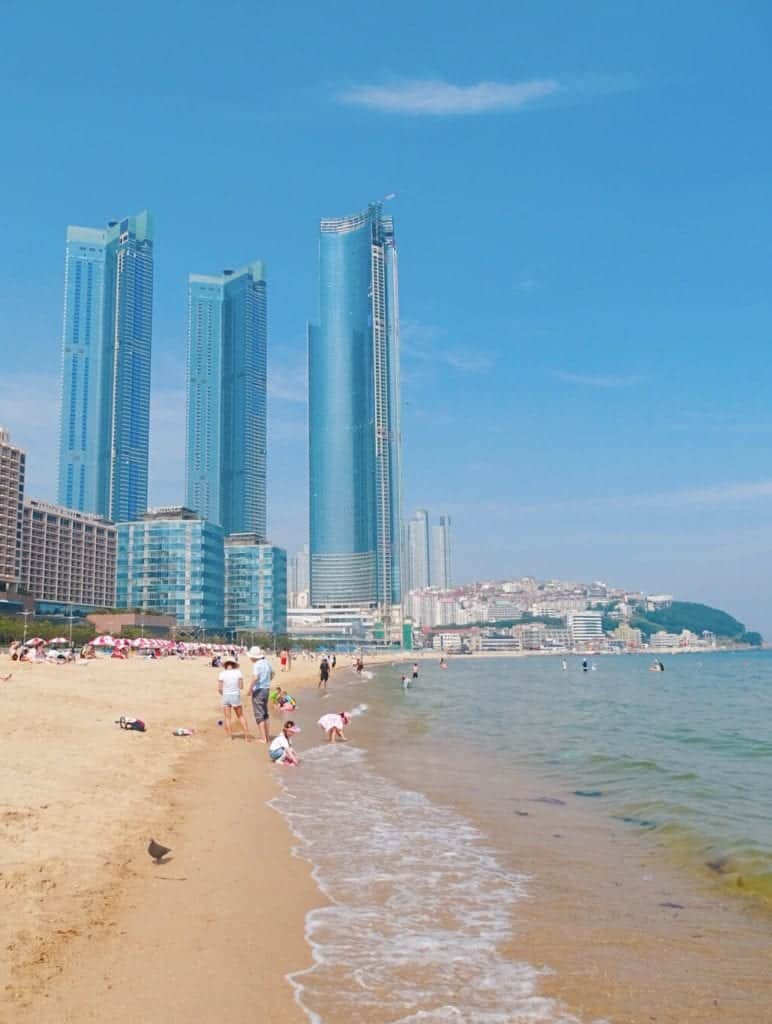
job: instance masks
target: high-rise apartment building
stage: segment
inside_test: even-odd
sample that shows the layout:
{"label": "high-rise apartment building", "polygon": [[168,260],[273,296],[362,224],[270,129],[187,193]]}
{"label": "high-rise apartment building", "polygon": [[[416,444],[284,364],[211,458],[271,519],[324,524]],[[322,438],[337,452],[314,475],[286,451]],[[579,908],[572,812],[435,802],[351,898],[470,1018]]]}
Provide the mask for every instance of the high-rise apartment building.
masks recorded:
{"label": "high-rise apartment building", "polygon": [[431,526],[430,577],[431,585],[443,589],[448,589],[451,585],[452,578],[451,567],[451,536],[450,532],[451,522],[450,516],[443,515],[439,516],[439,523]]}
{"label": "high-rise apartment building", "polygon": [[15,589],[19,580],[22,533],[22,515],[24,492],[26,455],[22,449],[12,444],[7,430],[0,426],[0,594]]}
{"label": "high-rise apartment building", "polygon": [[287,626],[287,559],[285,550],[264,542],[256,534],[235,534],[225,538],[225,626],[230,629],[286,634]]}
{"label": "high-rise apartment building", "polygon": [[397,255],[392,221],[377,202],[354,216],[321,220],[320,242],[320,323],[309,327],[310,554],[311,596],[312,605],[394,605],[401,600],[400,528],[401,514],[399,321]]}
{"label": "high-rise apartment building", "polygon": [[116,596],[116,529],[114,525],[98,517],[29,498],[24,504],[20,577],[20,585],[37,600],[99,608],[114,607]]}
{"label": "high-rise apartment building", "polygon": [[110,224],[104,229],[73,227],[67,228],[58,482],[58,500],[61,505],[116,521],[136,519],[147,505],[153,281],[153,227],[151,215],[146,211]]}
{"label": "high-rise apartment building", "polygon": [[413,590],[427,588],[430,584],[430,544],[429,513],[423,509],[418,509],[407,525],[407,550],[409,589]]}
{"label": "high-rise apartment building", "polygon": [[264,263],[254,262],[238,270],[227,270],[218,276],[191,275],[189,279],[186,436],[186,505],[206,519],[222,527],[225,534],[250,533],[266,538],[266,405],[267,289]]}
{"label": "high-rise apartment building", "polygon": [[292,607],[304,607],[308,602],[308,595],[310,587],[310,564],[309,545],[305,544],[288,562],[288,600]]}
{"label": "high-rise apartment building", "polygon": [[117,605],[122,608],[151,610],[174,616],[179,627],[220,630],[224,624],[224,593],[225,581],[223,532],[221,527],[204,519],[185,507],[166,507],[147,510],[141,521],[118,523]]}

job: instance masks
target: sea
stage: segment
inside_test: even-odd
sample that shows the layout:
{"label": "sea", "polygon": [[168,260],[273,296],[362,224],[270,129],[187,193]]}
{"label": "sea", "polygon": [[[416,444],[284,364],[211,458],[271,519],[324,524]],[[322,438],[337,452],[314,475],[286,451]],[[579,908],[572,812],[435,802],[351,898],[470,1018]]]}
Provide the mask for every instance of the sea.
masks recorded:
{"label": "sea", "polygon": [[[651,672],[653,660],[639,654],[588,657],[586,672],[578,657],[450,658],[445,669],[435,660],[421,660],[419,678],[405,689],[401,680],[410,665],[384,664],[361,675],[340,664],[333,674],[328,697],[310,693],[295,717],[304,728],[297,745],[303,761],[300,770],[276,768],[283,791],[274,803],[297,838],[296,855],[309,861],[322,897],[305,922],[313,965],[290,976],[297,1000],[313,1024],[365,1021],[375,1024],[532,1024],[588,1024],[544,989],[545,966],[506,952],[534,890],[534,864],[518,862],[519,835],[544,810],[621,836],[643,855],[654,850],[718,900],[739,899],[772,924],[772,651],[664,655],[665,672]],[[322,712],[353,710],[347,744],[327,745],[314,722]]]}

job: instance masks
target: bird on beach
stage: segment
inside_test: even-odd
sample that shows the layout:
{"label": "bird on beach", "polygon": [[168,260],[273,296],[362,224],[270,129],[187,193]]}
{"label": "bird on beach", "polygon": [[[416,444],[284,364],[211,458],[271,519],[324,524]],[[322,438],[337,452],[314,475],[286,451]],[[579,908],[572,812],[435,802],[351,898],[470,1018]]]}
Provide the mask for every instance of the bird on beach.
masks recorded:
{"label": "bird on beach", "polygon": [[158,843],[151,837],[147,848],[147,852],[156,863],[160,863],[167,854],[171,852],[170,848],[168,848]]}

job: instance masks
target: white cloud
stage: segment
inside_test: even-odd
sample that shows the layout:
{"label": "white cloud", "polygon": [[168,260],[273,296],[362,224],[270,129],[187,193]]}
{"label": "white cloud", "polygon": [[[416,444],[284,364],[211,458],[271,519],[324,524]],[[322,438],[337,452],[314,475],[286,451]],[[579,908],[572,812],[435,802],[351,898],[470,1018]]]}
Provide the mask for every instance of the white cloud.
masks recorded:
{"label": "white cloud", "polygon": [[403,320],[400,325],[401,347],[403,359],[402,378],[403,383],[409,383],[411,379],[410,363],[431,363],[435,365],[444,365],[464,373],[484,373],[493,367],[493,359],[488,351],[470,345],[448,344],[445,330],[440,327],[409,320]]}
{"label": "white cloud", "polygon": [[553,376],[565,382],[598,388],[611,389],[629,387],[641,382],[642,378],[637,375],[629,375],[623,376],[596,374],[580,374],[562,371],[553,371]]}
{"label": "white cloud", "polygon": [[561,88],[557,80],[549,78],[510,83],[485,81],[469,85],[456,85],[440,79],[409,80],[391,85],[359,85],[350,87],[338,94],[338,99],[346,104],[384,112],[423,116],[445,116],[517,111],[538,100],[558,93]]}

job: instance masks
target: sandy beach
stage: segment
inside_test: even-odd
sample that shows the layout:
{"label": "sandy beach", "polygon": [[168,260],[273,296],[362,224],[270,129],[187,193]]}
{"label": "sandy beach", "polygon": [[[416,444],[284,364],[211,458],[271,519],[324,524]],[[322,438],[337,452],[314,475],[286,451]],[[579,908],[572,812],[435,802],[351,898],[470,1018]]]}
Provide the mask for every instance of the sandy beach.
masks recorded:
{"label": "sandy beach", "polygon": [[[306,862],[291,855],[295,841],[284,819],[267,804],[279,792],[277,773],[295,770],[270,766],[263,744],[224,737],[216,685],[218,672],[205,659],[140,661],[99,660],[75,666],[15,665],[3,657],[0,667],[14,676],[0,685],[0,739],[5,757],[0,789],[0,941],[2,945],[0,1024],[111,1022],[306,1021],[285,976],[312,963],[305,933],[306,913],[325,903]],[[524,780],[507,780],[501,802],[519,800],[527,821],[510,852],[514,866],[532,872],[531,887],[508,956],[549,967],[540,990],[556,996],[584,1019],[623,1023],[748,1021],[767,998],[766,921],[670,870],[655,850],[645,854],[635,839],[562,808],[533,802]],[[275,679],[298,698],[303,745],[312,745],[320,706],[339,711],[354,699],[348,681],[338,701],[333,694],[352,674],[344,657],[327,701],[317,695],[318,663],[303,659]],[[173,849],[164,863],[155,865],[145,852],[150,835]],[[147,733],[122,731],[114,721],[122,715],[143,717]],[[357,726],[366,742],[375,741],[376,717]],[[446,781],[463,807],[463,791],[451,776]],[[191,737],[173,736],[178,726],[197,730]],[[491,834],[505,850],[511,836]]]}
{"label": "sandy beach", "polygon": [[[0,784],[0,889],[2,893],[0,1015],[1,1024],[24,1021],[253,1020],[258,1010],[283,1021],[303,1020],[283,975],[309,961],[302,927],[306,909],[322,901],[305,864],[291,857],[291,838],[282,820],[266,805],[277,789],[263,743],[224,739],[216,685],[217,673],[205,659],[99,660],[73,666],[15,665],[3,657],[4,672],[13,670],[12,680],[0,684],[0,732],[5,765]],[[293,693],[316,682],[316,664],[302,660],[277,680],[290,679]],[[145,851],[150,835],[174,849],[166,864],[155,865]],[[122,715],[140,717],[148,723],[147,733],[124,731],[114,722]],[[172,736],[177,727],[195,728],[193,737]]]}

